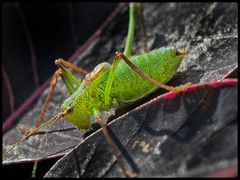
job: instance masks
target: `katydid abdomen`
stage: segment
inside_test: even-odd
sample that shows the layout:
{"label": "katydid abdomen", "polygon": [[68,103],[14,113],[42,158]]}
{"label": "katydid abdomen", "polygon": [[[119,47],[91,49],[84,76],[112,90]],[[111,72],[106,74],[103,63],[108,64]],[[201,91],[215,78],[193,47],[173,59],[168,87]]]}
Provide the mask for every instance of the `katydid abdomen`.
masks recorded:
{"label": "katydid abdomen", "polygon": [[[177,52],[175,48],[159,48],[161,49],[156,49],[147,53],[143,54],[144,55],[133,56],[129,58],[138,68],[150,77],[155,80],[159,82],[164,84],[170,80],[176,72],[181,62],[182,58],[177,56],[176,55],[176,51]],[[138,100],[147,95],[151,93],[158,88],[152,84],[145,80],[135,72],[123,61],[121,61],[118,66],[114,79],[112,89],[110,95],[113,99],[114,97],[119,102],[127,103]]]}

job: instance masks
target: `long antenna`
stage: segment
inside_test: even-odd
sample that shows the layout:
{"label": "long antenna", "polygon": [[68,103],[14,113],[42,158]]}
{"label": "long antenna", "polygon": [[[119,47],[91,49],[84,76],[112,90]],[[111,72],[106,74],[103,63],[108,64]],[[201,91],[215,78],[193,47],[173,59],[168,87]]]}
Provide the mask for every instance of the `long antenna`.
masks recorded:
{"label": "long antenna", "polygon": [[16,143],[3,154],[3,157],[15,148],[18,144],[26,139],[31,136],[35,134],[42,128],[47,125],[53,121],[55,122],[60,119],[64,117],[69,111],[70,110],[69,108],[63,112],[58,113],[58,114],[46,122],[42,124],[42,125],[38,127],[33,129],[33,130],[20,140]]}
{"label": "long antenna", "polygon": [[[43,137],[41,139],[40,145],[38,147],[36,151],[36,154],[39,150],[40,148],[41,150],[41,147],[48,133],[54,124],[65,115],[64,113],[60,113],[58,114],[54,117],[52,119],[53,122],[51,123]],[[34,163],[32,171],[32,178],[35,178],[36,174],[37,164],[38,166],[38,160],[35,160]],[[67,114],[67,111],[66,112]]]}

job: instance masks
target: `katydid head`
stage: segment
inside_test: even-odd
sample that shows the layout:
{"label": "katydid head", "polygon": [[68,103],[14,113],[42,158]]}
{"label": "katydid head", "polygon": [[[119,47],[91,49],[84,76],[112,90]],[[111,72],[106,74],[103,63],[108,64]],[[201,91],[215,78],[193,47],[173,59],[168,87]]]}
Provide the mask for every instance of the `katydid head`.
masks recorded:
{"label": "katydid head", "polygon": [[84,106],[75,102],[72,97],[71,95],[70,97],[65,100],[61,107],[62,111],[61,109],[62,112],[67,111],[65,118],[71,122],[75,126],[79,129],[84,130],[90,130],[91,128],[90,114]]}

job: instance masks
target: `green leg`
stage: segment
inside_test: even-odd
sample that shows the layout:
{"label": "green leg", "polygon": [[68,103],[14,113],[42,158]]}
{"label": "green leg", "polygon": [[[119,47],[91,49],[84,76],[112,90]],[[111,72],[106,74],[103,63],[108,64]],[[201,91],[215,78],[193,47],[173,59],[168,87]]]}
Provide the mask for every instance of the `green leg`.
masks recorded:
{"label": "green leg", "polygon": [[71,94],[73,94],[76,90],[81,84],[81,83],[68,69],[61,65],[60,67],[62,74],[61,72],[61,77],[70,93]]}
{"label": "green leg", "polygon": [[122,159],[120,158],[120,154],[117,149],[113,141],[112,140],[111,136],[110,136],[105,123],[102,119],[100,115],[100,112],[98,110],[94,109],[93,112],[93,114],[95,118],[97,123],[99,124],[103,131],[104,137],[105,135],[106,140],[110,147],[112,152],[116,158],[118,163],[118,164],[122,170],[123,174],[130,178],[137,177],[137,174],[132,172],[127,171],[124,166]]}
{"label": "green leg", "polygon": [[109,107],[110,105],[110,97],[109,97],[112,85],[112,84],[116,70],[119,63],[121,59],[119,56],[115,56],[111,69],[109,75],[107,82],[106,89],[105,87],[104,99],[104,103],[106,107]]}
{"label": "green leg", "polygon": [[[132,49],[132,45],[134,34],[135,23],[136,13],[139,7],[140,7],[139,3],[129,3],[129,23],[127,39],[126,41],[124,53],[127,57],[131,56]],[[109,105],[110,99],[110,97],[109,97],[115,72],[116,72],[117,67],[120,61],[121,57],[117,56],[115,56],[110,73],[108,79],[104,95],[104,103],[107,108],[110,104]]]}
{"label": "green leg", "polygon": [[[61,74],[60,72],[61,77],[70,93],[71,94],[73,94],[76,90],[81,84],[81,82],[71,73],[69,69],[71,69],[82,76],[84,76],[88,73],[86,71],[78,67],[73,64],[66,61],[62,59],[57,59],[55,62],[55,64],[60,68]],[[75,88],[74,86],[75,84]]]}
{"label": "green leg", "polygon": [[126,41],[124,53],[127,57],[130,57],[132,52],[132,46],[134,35],[135,23],[135,19],[137,10],[139,7],[140,6],[136,3],[130,3],[129,8],[129,23],[127,39]]}

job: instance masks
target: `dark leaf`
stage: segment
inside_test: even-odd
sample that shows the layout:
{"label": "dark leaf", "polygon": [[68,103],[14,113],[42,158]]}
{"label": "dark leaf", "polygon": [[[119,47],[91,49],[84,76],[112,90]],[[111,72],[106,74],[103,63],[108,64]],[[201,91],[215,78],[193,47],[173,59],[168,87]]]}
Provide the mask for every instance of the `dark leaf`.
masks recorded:
{"label": "dark leaf", "polygon": [[[132,113],[123,117],[133,119],[124,121],[120,128],[114,129],[120,124],[121,120],[114,120],[112,134],[124,145],[129,139],[131,143],[141,140],[149,144],[150,152],[149,158],[157,158],[152,162],[161,158],[157,164],[138,163],[145,162],[142,158],[147,159],[140,147],[140,142],[135,144],[135,148],[127,150],[129,154],[126,159],[132,159],[127,164],[138,170],[143,176],[146,171],[146,176],[175,175],[184,175],[185,167],[189,173],[197,174],[201,172],[202,162],[196,157],[206,143],[201,144],[198,140],[204,141],[204,136],[209,142],[216,132],[223,130],[223,134],[230,130],[224,130],[229,120],[216,119],[216,122],[209,119],[214,111],[219,112],[218,106],[223,107],[217,102],[225,102],[225,96],[220,96],[224,88],[209,88],[203,87],[182,96],[177,96],[173,100],[167,99],[151,102],[159,105],[164,111],[159,111],[159,107],[149,104],[140,109],[136,109],[140,113]],[[188,82],[195,83],[222,80],[228,72],[237,67],[237,20],[237,6],[233,3],[208,3],[204,4],[196,3],[181,3],[161,4],[155,3],[149,4],[144,2],[144,8],[148,45],[151,49],[172,45],[179,48],[186,46],[189,53],[183,62],[177,74],[169,84],[178,85]],[[41,134],[30,138],[17,147],[3,160],[3,164],[18,163],[24,161],[33,161],[38,158],[43,159],[53,154],[56,156],[65,154],[60,150],[69,148],[80,143],[89,145],[89,147],[80,145],[81,151],[73,151],[74,157],[81,152],[81,156],[78,156],[78,169],[65,174],[66,169],[59,169],[55,168],[47,175],[58,176],[61,171],[62,176],[101,176],[105,174],[109,176],[122,176],[115,166],[107,173],[114,160],[105,141],[99,132],[84,141],[78,131],[73,130],[49,133],[44,144],[44,149],[36,152]],[[115,51],[122,51],[127,31],[128,19],[128,12],[126,7],[123,12],[85,52],[77,58],[77,65],[89,71],[103,60],[112,63]],[[49,119],[58,113],[62,102],[69,95],[63,83],[59,80],[53,99],[49,105],[45,119]],[[34,106],[23,116],[19,125],[32,128],[37,119],[47,92],[45,91]],[[3,135],[3,152],[22,137],[15,128]],[[168,139],[161,147],[160,155],[165,152],[166,156],[151,156],[152,148],[159,146],[157,142],[163,143],[164,138]],[[137,32],[134,41],[134,54],[139,54],[141,47],[139,35]],[[72,128],[69,122],[62,121],[52,128],[57,130]],[[186,158],[191,150],[183,148],[188,145],[191,149],[190,142],[193,146],[195,153]],[[234,141],[236,129],[234,124],[229,135]],[[226,87],[226,94],[233,93],[231,89],[236,89],[235,86]],[[68,156],[63,160],[76,162],[76,158]],[[231,97],[228,102],[234,110],[238,105],[230,101]],[[154,125],[157,121],[157,113],[161,118],[161,124]],[[157,173],[154,167],[161,165],[161,169]],[[146,115],[152,122],[145,122]],[[202,117],[194,118],[201,113]],[[138,139],[132,136],[139,134]],[[192,170],[190,170],[193,165],[197,166]],[[228,141],[220,142],[225,145]],[[204,99],[205,92],[208,99]],[[196,104],[195,109],[191,103]],[[131,151],[135,152],[133,158]],[[101,162],[103,154],[105,159]],[[198,121],[203,117],[203,122]],[[102,163],[112,162],[107,165]],[[231,146],[233,152],[235,146]],[[142,104],[142,102],[131,109]],[[143,121],[145,125],[140,126]],[[222,129],[219,126],[223,123]],[[183,170],[177,169],[180,166]],[[200,101],[203,97],[204,101]]]}
{"label": "dark leaf", "polygon": [[[209,83],[205,85],[192,86],[190,91],[176,95],[177,94],[171,92],[158,97],[147,103],[133,110],[110,123],[109,128],[112,136],[119,148],[123,150],[123,156],[127,168],[136,172],[142,177],[182,176],[205,176],[218,170],[230,167],[237,164],[237,80],[228,80],[218,83]],[[123,177],[118,166],[115,162],[109,147],[104,139],[101,130],[86,139],[54,165],[45,176],[48,177]]]}

